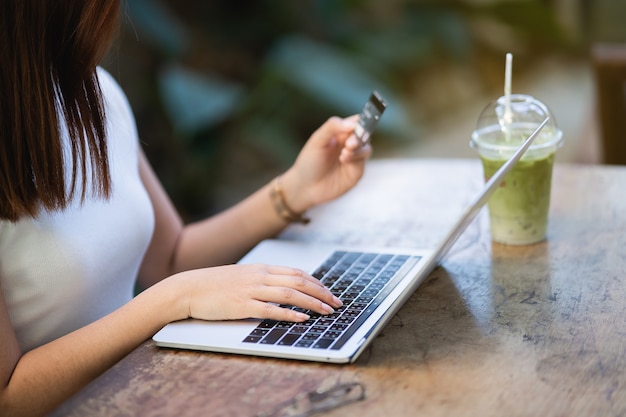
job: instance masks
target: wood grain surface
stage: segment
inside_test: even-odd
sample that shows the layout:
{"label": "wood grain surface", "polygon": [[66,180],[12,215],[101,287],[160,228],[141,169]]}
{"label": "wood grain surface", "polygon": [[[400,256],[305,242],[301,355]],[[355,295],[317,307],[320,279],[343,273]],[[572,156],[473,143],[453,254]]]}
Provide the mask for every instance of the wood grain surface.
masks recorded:
{"label": "wood grain surface", "polygon": [[[55,416],[254,416],[271,411],[292,398],[344,382],[360,382],[366,389],[365,399],[324,413],[328,416],[626,416],[626,167],[557,165],[554,173],[548,239],[538,244],[516,247],[491,243],[486,209],[469,227],[445,259],[353,365],[332,365],[156,348],[149,340],[54,412]],[[313,220],[309,226],[293,226],[282,235],[286,239],[433,248],[480,189],[483,174],[477,160],[371,160],[362,183],[343,198],[311,212]]]}

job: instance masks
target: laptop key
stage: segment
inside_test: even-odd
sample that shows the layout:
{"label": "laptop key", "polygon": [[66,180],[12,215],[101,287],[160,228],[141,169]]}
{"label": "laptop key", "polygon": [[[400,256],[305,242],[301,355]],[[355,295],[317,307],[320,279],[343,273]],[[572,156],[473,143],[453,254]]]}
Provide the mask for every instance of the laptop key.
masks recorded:
{"label": "laptop key", "polygon": [[333,330],[329,330],[323,334],[323,338],[334,339],[336,339],[341,336],[342,332],[342,331]]}
{"label": "laptop key", "polygon": [[257,326],[257,328],[267,328],[265,329],[273,328],[278,322],[279,321],[268,319],[266,319]]}
{"label": "laptop key", "polygon": [[313,341],[318,339],[321,335],[321,333],[309,332],[310,333],[306,333],[302,338],[304,340],[309,340]]}
{"label": "laptop key", "polygon": [[314,342],[313,340],[308,340],[302,339],[298,341],[294,346],[298,347],[302,347],[306,348],[311,347]]}
{"label": "laptop key", "polygon": [[301,336],[301,334],[291,333],[287,333],[278,343],[278,345],[286,346],[290,346],[294,344]]}
{"label": "laptop key", "polygon": [[263,338],[260,336],[247,336],[243,341],[243,342],[248,343],[257,343]]}
{"label": "laptop key", "polygon": [[334,341],[334,339],[328,339],[322,338],[315,342],[315,343],[313,346],[313,348],[322,349],[327,349]]}
{"label": "laptop key", "polygon": [[268,333],[268,334],[265,338],[261,340],[260,344],[275,344],[287,331],[287,329],[275,329]]}

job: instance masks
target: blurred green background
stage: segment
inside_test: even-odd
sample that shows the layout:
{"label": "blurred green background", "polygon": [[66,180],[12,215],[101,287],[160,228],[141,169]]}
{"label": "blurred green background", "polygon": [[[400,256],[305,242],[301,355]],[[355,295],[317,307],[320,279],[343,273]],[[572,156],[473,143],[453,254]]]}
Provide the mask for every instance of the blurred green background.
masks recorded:
{"label": "blurred green background", "polygon": [[[377,151],[422,140],[421,126],[458,108],[480,93],[497,94],[502,88],[505,52],[516,50],[515,72],[521,72],[547,55],[585,56],[593,24],[588,14],[580,14],[582,32],[573,32],[565,26],[556,1],[530,0],[489,1],[317,0],[178,1],[168,0],[126,0],[121,36],[103,65],[117,78],[130,99],[144,148],[160,178],[186,220],[196,219],[229,206],[288,167],[309,135],[331,115],[345,116],[358,113],[372,89],[378,89],[391,105],[382,120],[375,137]],[[590,2],[580,1],[580,8],[588,8]]]}

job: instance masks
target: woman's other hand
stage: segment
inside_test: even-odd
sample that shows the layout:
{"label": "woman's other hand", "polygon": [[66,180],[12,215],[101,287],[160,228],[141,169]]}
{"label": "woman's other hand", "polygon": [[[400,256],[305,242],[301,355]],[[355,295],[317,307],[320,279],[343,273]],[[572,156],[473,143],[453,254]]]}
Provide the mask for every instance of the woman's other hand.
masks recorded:
{"label": "woman's other hand", "polygon": [[342,195],[354,186],[363,175],[365,162],[371,155],[372,150],[369,144],[363,145],[359,139],[353,133],[358,119],[357,115],[344,119],[333,117],[329,119],[311,135],[292,166],[281,178],[281,183],[284,190],[285,198],[290,208],[297,212],[303,212],[313,206],[329,201]]}

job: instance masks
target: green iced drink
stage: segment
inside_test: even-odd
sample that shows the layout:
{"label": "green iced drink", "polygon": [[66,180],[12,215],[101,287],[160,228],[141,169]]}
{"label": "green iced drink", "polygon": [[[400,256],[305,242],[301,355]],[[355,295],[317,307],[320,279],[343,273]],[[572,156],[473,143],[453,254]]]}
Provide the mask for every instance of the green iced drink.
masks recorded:
{"label": "green iced drink", "polygon": [[513,245],[522,245],[536,243],[546,238],[550,200],[551,182],[555,153],[562,142],[562,132],[557,128],[552,115],[544,104],[528,95],[511,95],[510,107],[507,107],[503,97],[486,107],[481,114],[476,130],[472,134],[471,146],[477,150],[482,162],[484,175],[486,181],[505,163],[546,117],[550,115],[550,120],[520,160],[507,175],[504,180],[489,199],[488,204],[492,240],[501,243]]}
{"label": "green iced drink", "polygon": [[[554,158],[554,152],[547,156],[537,160],[521,160],[505,178],[503,182],[488,201],[488,208],[490,215],[490,225],[492,237],[494,241],[510,244],[527,244],[540,241],[545,238],[548,220],[552,171]],[[501,159],[496,160],[481,156],[484,173],[486,180],[492,176],[507,160]]]}

